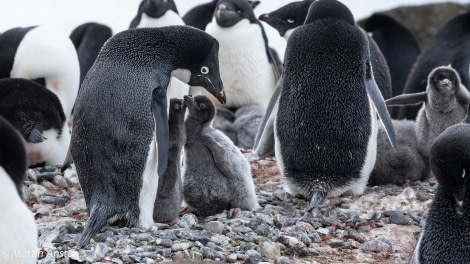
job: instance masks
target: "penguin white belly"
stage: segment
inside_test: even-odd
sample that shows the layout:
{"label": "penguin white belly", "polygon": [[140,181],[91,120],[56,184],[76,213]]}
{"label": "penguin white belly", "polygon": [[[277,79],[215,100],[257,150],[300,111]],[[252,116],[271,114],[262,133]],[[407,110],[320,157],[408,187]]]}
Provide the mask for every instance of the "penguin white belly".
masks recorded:
{"label": "penguin white belly", "polygon": [[138,226],[146,229],[150,228],[154,225],[153,216],[153,212],[156,194],[157,194],[159,177],[158,172],[158,159],[157,144],[158,144],[154,135],[151,143],[147,159],[143,173],[142,178],[142,187],[140,192],[139,201],[139,205],[140,213],[138,222]]}
{"label": "penguin white belly", "polygon": [[226,107],[240,107],[246,105],[260,105],[266,107],[276,86],[276,77],[273,67],[269,62],[260,26],[257,24],[250,24],[248,19],[243,19],[234,26],[227,28],[219,27],[214,19],[206,28],[206,32],[212,35],[218,40],[220,45],[219,52],[219,57],[220,73],[227,99]]}
{"label": "penguin white belly", "polygon": [[164,15],[158,18],[156,18],[150,17],[144,13],[142,15],[138,28],[149,27],[161,27],[173,25],[185,25],[184,21],[182,19],[178,14],[171,10],[168,10]]}
{"label": "penguin white belly", "polygon": [[68,121],[71,115],[72,109],[78,93],[80,78],[80,70],[78,56],[72,42],[68,36],[59,31],[43,26],[38,26],[30,31],[26,34],[18,47],[12,69],[10,73],[11,78],[24,78],[28,79],[45,78],[46,87],[57,95],[62,105],[65,114]]}
{"label": "penguin white belly", "polygon": [[12,180],[2,167],[0,167],[0,198],[0,209],[2,213],[0,215],[0,233],[5,239],[0,240],[0,263],[19,264],[33,264],[37,262],[37,254],[38,250],[37,243],[37,239],[38,233],[36,223],[33,214],[19,196],[15,185]]}
{"label": "penguin white belly", "polygon": [[62,133],[60,137],[58,132],[54,129],[51,129],[43,131],[42,136],[45,138],[43,142],[35,143],[25,142],[25,149],[26,147],[28,166],[29,166],[44,162],[46,165],[53,166],[60,164],[64,161],[67,154],[68,148],[70,141],[71,136],[66,123],[64,123],[64,127],[62,129]]}

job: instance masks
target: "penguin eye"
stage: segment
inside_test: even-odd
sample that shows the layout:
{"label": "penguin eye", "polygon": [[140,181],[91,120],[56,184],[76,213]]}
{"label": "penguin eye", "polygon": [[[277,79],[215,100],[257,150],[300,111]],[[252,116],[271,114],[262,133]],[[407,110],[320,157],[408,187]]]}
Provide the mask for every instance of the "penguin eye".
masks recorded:
{"label": "penguin eye", "polygon": [[204,74],[208,74],[209,72],[209,68],[207,66],[203,66],[201,69],[201,73]]}
{"label": "penguin eye", "polygon": [[462,178],[465,179],[466,173],[465,169],[463,169]]}
{"label": "penguin eye", "polygon": [[292,24],[296,21],[293,19],[287,19],[287,22],[290,24]]}
{"label": "penguin eye", "polygon": [[181,105],[179,104],[175,104],[173,108],[175,110],[180,110],[181,109]]}
{"label": "penguin eye", "polygon": [[199,107],[202,109],[203,109],[207,106],[206,105],[205,103],[201,103],[200,105],[199,103]]}

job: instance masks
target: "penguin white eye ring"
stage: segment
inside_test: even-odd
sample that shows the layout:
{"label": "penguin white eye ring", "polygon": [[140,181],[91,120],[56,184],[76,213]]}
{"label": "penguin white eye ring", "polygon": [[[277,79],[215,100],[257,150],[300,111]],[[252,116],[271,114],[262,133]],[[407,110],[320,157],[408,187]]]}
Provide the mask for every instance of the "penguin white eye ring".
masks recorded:
{"label": "penguin white eye ring", "polygon": [[287,22],[290,24],[292,24],[296,21],[295,20],[290,18],[288,20],[287,18]]}
{"label": "penguin white eye ring", "polygon": [[204,74],[208,74],[210,72],[208,67],[207,66],[203,66],[201,69],[201,73]]}
{"label": "penguin white eye ring", "polygon": [[202,109],[206,108],[206,104],[205,103],[201,103],[200,105],[199,103],[199,108]]}
{"label": "penguin white eye ring", "polygon": [[465,169],[463,169],[462,178],[464,179],[466,175],[466,173]]}

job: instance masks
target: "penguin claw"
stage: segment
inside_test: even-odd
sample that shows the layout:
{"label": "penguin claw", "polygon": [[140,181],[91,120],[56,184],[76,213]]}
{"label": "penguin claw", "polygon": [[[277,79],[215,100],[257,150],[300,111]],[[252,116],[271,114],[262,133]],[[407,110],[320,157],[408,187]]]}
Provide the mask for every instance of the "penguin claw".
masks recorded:
{"label": "penguin claw", "polygon": [[232,208],[228,211],[227,216],[230,219],[236,217],[237,214],[242,211],[241,208]]}
{"label": "penguin claw", "polygon": [[308,211],[309,211],[321,205],[323,202],[325,198],[325,196],[318,192],[315,192],[312,197],[310,203],[308,207]]}
{"label": "penguin claw", "polygon": [[179,214],[182,215],[189,213],[193,212],[192,211],[192,209],[188,206],[182,206],[180,209]]}

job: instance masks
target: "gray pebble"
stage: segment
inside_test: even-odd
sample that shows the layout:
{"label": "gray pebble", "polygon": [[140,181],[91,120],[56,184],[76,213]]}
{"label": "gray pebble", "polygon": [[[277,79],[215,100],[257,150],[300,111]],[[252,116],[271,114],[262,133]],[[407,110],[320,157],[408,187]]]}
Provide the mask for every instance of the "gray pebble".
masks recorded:
{"label": "gray pebble", "polygon": [[259,244],[256,250],[261,256],[266,257],[271,259],[275,259],[279,257],[280,257],[281,253],[280,247],[278,243],[272,242],[263,242]]}
{"label": "gray pebble", "polygon": [[65,198],[52,196],[46,195],[40,198],[40,202],[46,204],[58,205],[62,205],[66,203],[68,200]]}
{"label": "gray pebble", "polygon": [[361,248],[363,252],[373,252],[377,253],[381,252],[390,253],[392,252],[392,249],[390,245],[382,241],[378,240],[371,240],[373,241],[368,241],[363,244]]}
{"label": "gray pebble", "polygon": [[222,233],[224,229],[224,224],[222,222],[218,221],[210,221],[205,224],[204,229],[214,233],[221,234],[223,234]]}
{"label": "gray pebble", "polygon": [[408,225],[412,224],[412,220],[408,217],[403,214],[404,213],[398,212],[392,212],[389,217],[391,223],[393,224],[404,225]]}
{"label": "gray pebble", "polygon": [[290,264],[294,263],[287,257],[283,256],[279,257],[275,262],[277,264]]}
{"label": "gray pebble", "polygon": [[183,228],[190,229],[195,226],[197,225],[198,221],[197,217],[193,214],[192,213],[188,213],[184,215],[183,215],[177,225]]}
{"label": "gray pebble", "polygon": [[247,256],[248,254],[248,258],[245,261],[245,263],[250,264],[257,264],[262,261],[263,261],[263,257],[255,250],[247,250],[246,253]]}
{"label": "gray pebble", "polygon": [[36,200],[39,201],[42,196],[44,196],[47,191],[47,188],[41,185],[35,184],[33,184],[29,186],[29,189]]}
{"label": "gray pebble", "polygon": [[59,187],[64,188],[68,186],[67,181],[64,179],[65,178],[59,175],[55,175],[52,181],[53,184]]}

